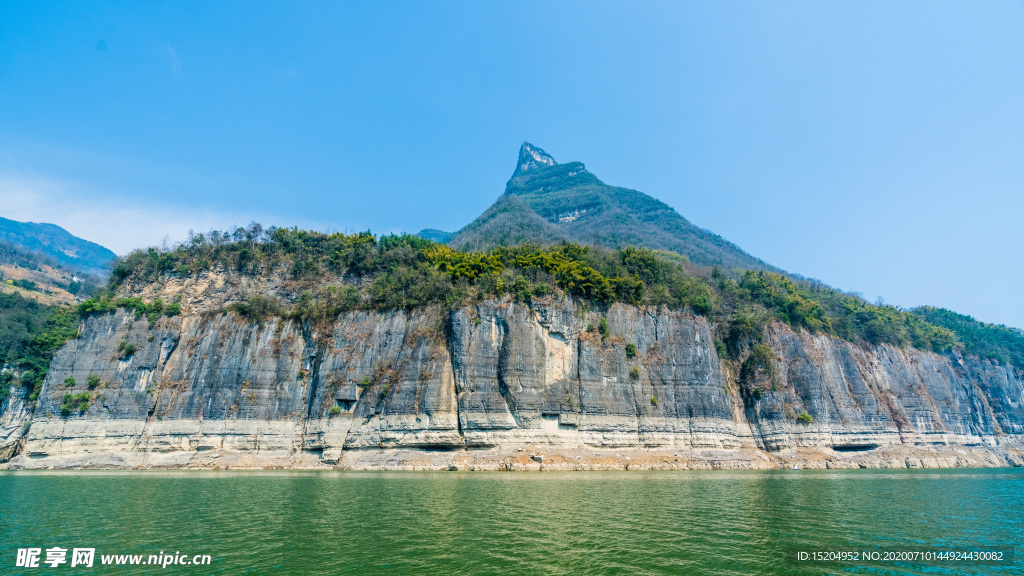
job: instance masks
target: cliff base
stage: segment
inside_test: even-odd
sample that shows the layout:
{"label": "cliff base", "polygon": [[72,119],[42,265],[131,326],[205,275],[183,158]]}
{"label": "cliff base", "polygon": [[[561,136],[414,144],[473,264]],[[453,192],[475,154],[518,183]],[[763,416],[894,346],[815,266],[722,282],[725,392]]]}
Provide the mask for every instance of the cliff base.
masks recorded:
{"label": "cliff base", "polygon": [[583,447],[572,448],[540,446],[470,450],[369,449],[345,451],[333,466],[315,453],[259,452],[228,450],[159,453],[127,452],[92,455],[50,456],[38,458],[20,455],[1,465],[0,469],[19,470],[118,469],[258,470],[465,471],[704,470],[775,469],[866,469],[1018,467],[1024,465],[1024,445],[1015,442],[998,446],[924,446],[894,445],[852,452],[841,452],[825,448],[795,448],[772,453],[756,449],[614,449]]}

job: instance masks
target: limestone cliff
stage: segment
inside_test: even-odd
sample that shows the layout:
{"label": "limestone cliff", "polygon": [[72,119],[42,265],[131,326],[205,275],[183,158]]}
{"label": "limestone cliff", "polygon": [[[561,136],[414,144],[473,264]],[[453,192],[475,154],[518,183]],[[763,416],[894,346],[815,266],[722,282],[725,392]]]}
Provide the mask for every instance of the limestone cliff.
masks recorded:
{"label": "limestone cliff", "polygon": [[[0,458],[13,467],[186,465],[205,454],[246,455],[253,466],[324,466],[342,462],[346,454],[388,449],[446,451],[548,447],[628,450],[759,450],[778,455],[804,446],[845,455],[896,446],[980,446],[1002,455],[989,463],[1020,462],[1014,448],[1024,433],[1024,382],[1010,367],[959,355],[946,356],[887,346],[868,348],[774,324],[767,336],[776,369],[754,392],[739,383],[736,367],[718,357],[711,327],[704,318],[684,312],[618,305],[589,309],[569,299],[538,299],[529,304],[487,299],[448,313],[439,308],[384,312],[354,311],[317,326],[274,317],[259,323],[219,309],[246,289],[275,290],[287,300],[288,286],[252,286],[208,274],[200,279],[133,290],[182,294],[183,315],[161,319],[153,326],[126,310],[86,318],[79,338],[70,341],[57,353],[34,409],[14,390],[2,408]],[[62,412],[68,394],[89,397],[88,403]],[[587,331],[605,317],[610,335]]]}

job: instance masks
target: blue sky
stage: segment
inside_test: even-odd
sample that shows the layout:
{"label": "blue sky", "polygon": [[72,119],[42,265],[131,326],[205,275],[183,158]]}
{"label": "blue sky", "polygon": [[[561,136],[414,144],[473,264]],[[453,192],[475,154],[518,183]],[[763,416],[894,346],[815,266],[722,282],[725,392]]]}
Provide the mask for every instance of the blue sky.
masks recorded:
{"label": "blue sky", "polygon": [[0,217],[55,223],[120,252],[182,238],[186,232],[249,222],[330,230],[417,231],[428,226],[454,231],[477,216],[501,194],[523,140],[529,140],[562,161],[579,160],[607,183],[635,188],[664,200],[690,219],[777,266],[902,306],[941,305],[990,321],[1023,327],[1021,250],[1024,240],[1024,2],[767,2],[262,3],[232,3],[86,3],[6,2],[0,5]]}

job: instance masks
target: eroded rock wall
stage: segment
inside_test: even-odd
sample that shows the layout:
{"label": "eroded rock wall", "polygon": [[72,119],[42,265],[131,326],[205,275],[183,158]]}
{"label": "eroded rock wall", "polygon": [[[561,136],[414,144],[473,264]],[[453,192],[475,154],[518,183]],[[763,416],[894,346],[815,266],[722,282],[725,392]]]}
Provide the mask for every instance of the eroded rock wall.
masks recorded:
{"label": "eroded rock wall", "polygon": [[[449,450],[527,445],[779,451],[804,446],[855,450],[894,445],[998,445],[1024,435],[1024,384],[1011,368],[985,361],[882,346],[868,349],[840,340],[773,325],[767,339],[775,355],[775,374],[741,385],[729,363],[720,361],[708,322],[690,313],[615,305],[606,310],[586,310],[570,300],[547,300],[530,304],[489,300],[446,314],[438,308],[409,311],[346,313],[328,325],[310,325],[274,318],[260,322],[196,307],[176,318],[162,318],[154,327],[126,310],[87,318],[80,336],[57,352],[34,410],[15,392],[5,402],[0,423],[0,455],[27,462],[55,457],[79,457],[81,462],[121,453],[167,454],[227,450],[279,457],[293,453],[330,465],[346,450],[390,448]],[[91,394],[87,409],[68,413],[66,396]],[[611,332],[607,338],[587,329],[605,317]],[[796,419],[803,411],[814,417],[809,423]],[[89,389],[90,376],[98,376],[101,384]],[[635,344],[635,357],[627,355],[626,344]]]}

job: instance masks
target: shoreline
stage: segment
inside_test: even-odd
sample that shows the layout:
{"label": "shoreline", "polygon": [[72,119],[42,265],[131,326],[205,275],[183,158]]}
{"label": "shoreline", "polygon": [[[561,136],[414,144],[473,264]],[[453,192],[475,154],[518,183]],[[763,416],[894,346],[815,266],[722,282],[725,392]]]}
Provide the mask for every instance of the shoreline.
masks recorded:
{"label": "shoreline", "polygon": [[259,452],[226,450],[158,452],[115,452],[38,457],[20,455],[0,465],[0,470],[277,470],[424,471],[574,471],[723,470],[824,469],[994,468],[1024,466],[1024,445],[1002,445],[997,447],[944,445],[924,446],[890,445],[854,452],[838,452],[831,449],[806,447],[769,452],[751,448],[729,449],[602,448],[583,446],[565,447],[530,445],[466,450],[373,449],[345,450],[336,462],[324,460],[315,452]]}

